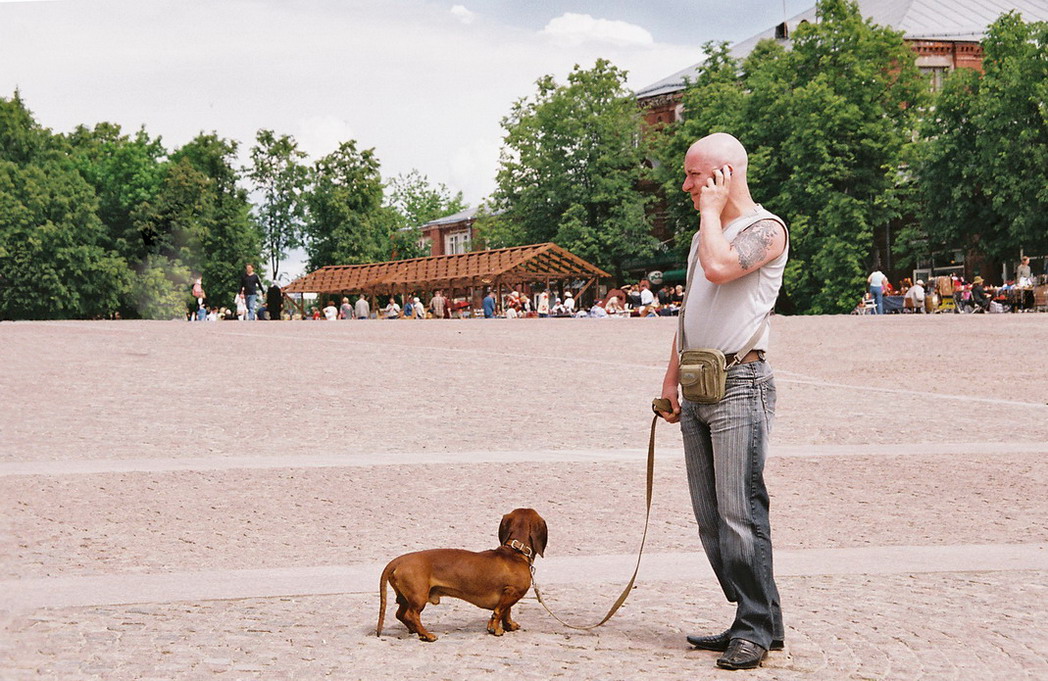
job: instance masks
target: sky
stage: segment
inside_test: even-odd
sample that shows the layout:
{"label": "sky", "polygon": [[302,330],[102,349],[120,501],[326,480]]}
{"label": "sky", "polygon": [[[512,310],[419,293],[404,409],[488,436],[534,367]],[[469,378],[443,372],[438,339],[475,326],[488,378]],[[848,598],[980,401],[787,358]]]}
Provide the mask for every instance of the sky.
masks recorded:
{"label": "sky", "polygon": [[701,45],[710,40],[740,41],[814,5],[814,0],[636,0],[624,2],[587,0],[0,0],[0,96],[9,97],[17,90],[40,123],[58,133],[104,121],[119,123],[127,133],[143,127],[173,150],[203,131],[238,141],[244,161],[259,128],[292,135],[313,159],[333,151],[343,140],[356,139],[358,148],[374,148],[386,179],[415,169],[476,205],[493,190],[502,134],[501,121],[515,100],[534,95],[536,79],[551,73],[561,82],[576,64],[588,69],[601,56],[629,72],[628,87],[637,90],[702,59]]}

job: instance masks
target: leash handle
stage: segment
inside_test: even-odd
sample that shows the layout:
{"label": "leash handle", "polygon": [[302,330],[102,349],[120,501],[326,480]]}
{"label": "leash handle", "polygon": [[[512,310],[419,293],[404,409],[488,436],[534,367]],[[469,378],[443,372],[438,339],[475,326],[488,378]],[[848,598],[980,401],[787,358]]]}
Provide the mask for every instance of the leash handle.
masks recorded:
{"label": "leash handle", "polygon": [[660,398],[653,400],[652,408],[655,413],[651,424],[646,471],[646,511],[644,528],[638,553],[636,566],[628,583],[607,614],[597,624],[587,625],[576,625],[566,622],[555,614],[546,604],[534,579],[534,564],[532,564],[532,584],[537,600],[552,617],[566,627],[578,630],[589,630],[597,628],[610,620],[617,611],[626,601],[633,587],[638,574],[649,525],[653,486],[655,438],[656,426],[661,417],[658,411],[669,412],[673,410],[669,400]]}

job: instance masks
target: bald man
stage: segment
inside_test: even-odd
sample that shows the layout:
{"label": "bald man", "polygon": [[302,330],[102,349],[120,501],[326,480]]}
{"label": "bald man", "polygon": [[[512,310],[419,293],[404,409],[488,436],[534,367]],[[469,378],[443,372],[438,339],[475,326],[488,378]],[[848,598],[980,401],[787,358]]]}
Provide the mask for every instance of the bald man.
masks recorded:
{"label": "bald man", "polygon": [[[719,634],[687,636],[689,643],[698,648],[723,652],[716,666],[727,669],[751,669],[760,666],[768,651],[782,649],[784,633],[779,598],[773,575],[768,496],[763,476],[776,397],[774,380],[765,356],[769,346],[768,319],[780,288],[788,254],[788,236],[785,223],[753,200],[746,181],[747,153],[741,142],[729,134],[719,133],[702,138],[690,147],[684,159],[684,187],[699,214],[699,229],[692,239],[687,286],[680,327],[683,338],[674,337],[661,395],[670,402],[673,411],[660,413],[669,422],[681,423],[690,493],[702,545],[727,599],[736,604],[736,617],[727,630]],[[719,348],[729,365],[725,397],[713,405],[678,399],[679,349]],[[752,349],[737,357],[755,337]]]}

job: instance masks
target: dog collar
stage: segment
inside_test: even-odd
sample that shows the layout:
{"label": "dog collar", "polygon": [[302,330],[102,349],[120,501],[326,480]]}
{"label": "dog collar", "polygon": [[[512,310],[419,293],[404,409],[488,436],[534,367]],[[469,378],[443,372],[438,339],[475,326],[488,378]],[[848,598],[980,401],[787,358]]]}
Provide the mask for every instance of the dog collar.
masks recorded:
{"label": "dog collar", "polygon": [[533,551],[529,546],[518,540],[513,539],[505,543],[504,545],[524,555],[530,562],[533,558]]}

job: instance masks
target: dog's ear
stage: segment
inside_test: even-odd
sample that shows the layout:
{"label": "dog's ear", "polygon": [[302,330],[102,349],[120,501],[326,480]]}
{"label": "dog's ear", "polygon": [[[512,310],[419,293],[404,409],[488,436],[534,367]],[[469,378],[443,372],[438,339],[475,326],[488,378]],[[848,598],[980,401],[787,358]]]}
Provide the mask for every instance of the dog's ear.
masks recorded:
{"label": "dog's ear", "polygon": [[536,514],[537,521],[532,524],[529,538],[529,542],[534,551],[540,556],[544,556],[544,552],[547,542],[547,526],[544,520]]}
{"label": "dog's ear", "polygon": [[511,530],[511,514],[505,514],[502,518],[498,533],[499,543],[504,545],[509,538],[509,534]]}

